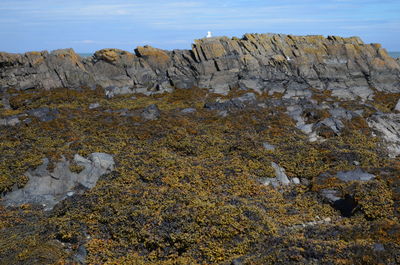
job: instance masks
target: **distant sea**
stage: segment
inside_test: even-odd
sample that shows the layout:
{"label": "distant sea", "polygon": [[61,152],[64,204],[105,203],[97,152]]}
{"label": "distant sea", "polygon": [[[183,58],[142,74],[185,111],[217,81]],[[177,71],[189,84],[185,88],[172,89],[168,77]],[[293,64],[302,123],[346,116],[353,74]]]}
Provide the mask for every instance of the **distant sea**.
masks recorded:
{"label": "distant sea", "polygon": [[93,55],[93,53],[78,53],[79,56],[84,57],[89,57]]}
{"label": "distant sea", "polygon": [[400,58],[400,52],[388,52],[390,56],[394,57],[395,58]]}

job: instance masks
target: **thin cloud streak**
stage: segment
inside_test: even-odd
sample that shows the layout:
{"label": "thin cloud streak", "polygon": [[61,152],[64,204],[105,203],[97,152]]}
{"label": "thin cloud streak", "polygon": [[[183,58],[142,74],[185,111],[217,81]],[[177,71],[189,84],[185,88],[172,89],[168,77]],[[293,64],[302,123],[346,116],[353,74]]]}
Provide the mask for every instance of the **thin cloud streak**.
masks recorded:
{"label": "thin cloud streak", "polygon": [[[241,36],[244,32],[266,32],[335,35],[381,36],[385,33],[399,32],[394,28],[400,24],[400,18],[396,10],[400,10],[400,2],[393,0],[329,0],[325,1],[309,0],[300,1],[284,0],[277,2],[262,0],[206,0],[202,1],[198,0],[187,1],[177,0],[170,2],[158,0],[139,1],[117,0],[112,1],[98,0],[71,0],[67,2],[59,0],[1,0],[0,5],[0,32],[7,40],[0,44],[0,50],[26,49],[22,42],[46,48],[51,47],[45,43],[56,43],[55,40],[72,45],[79,49],[96,48],[100,45],[111,45],[109,39],[114,39],[124,44],[115,44],[126,47],[127,43],[138,43],[145,38],[161,48],[170,48],[175,44],[180,48],[188,47],[188,40],[200,37],[208,30],[214,31],[220,34]],[[400,36],[392,36],[392,46],[400,46]],[[94,42],[84,43],[86,39]],[[380,31],[374,34],[371,30]]]}

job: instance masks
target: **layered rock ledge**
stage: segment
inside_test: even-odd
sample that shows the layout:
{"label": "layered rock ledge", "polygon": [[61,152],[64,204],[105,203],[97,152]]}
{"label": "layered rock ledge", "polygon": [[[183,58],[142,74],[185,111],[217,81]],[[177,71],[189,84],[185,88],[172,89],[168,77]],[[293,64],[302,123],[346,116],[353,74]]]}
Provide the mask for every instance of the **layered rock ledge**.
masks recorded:
{"label": "layered rock ledge", "polygon": [[330,90],[333,96],[346,99],[371,99],[375,90],[394,93],[400,91],[400,65],[378,44],[365,44],[357,37],[346,38],[331,36],[326,38],[322,36],[298,36],[275,34],[245,34],[242,39],[236,38],[219,37],[195,40],[191,50],[180,50],[166,51],[147,46],[136,48],[133,53],[116,49],[102,49],[89,58],[82,58],[71,49],[58,50],[50,52],[45,51],[20,54],[0,53],[0,88],[31,89],[51,89],[60,87],[75,88],[100,86],[104,88],[136,92],[161,91],[170,91],[176,88],[190,88],[195,87],[208,88],[217,93],[225,93],[234,88],[253,89],[260,92],[281,93],[287,97],[306,97],[316,90]]}

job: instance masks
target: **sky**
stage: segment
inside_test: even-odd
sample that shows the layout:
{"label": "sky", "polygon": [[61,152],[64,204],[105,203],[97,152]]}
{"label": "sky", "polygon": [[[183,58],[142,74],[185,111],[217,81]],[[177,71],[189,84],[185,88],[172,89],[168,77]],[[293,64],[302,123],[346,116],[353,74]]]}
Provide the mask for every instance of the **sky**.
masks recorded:
{"label": "sky", "polygon": [[246,33],[278,33],[298,35],[318,35],[359,36],[367,43],[381,43],[388,51],[400,51],[400,0],[283,0],[279,1],[261,0],[191,0],[187,1],[177,0],[170,1],[162,0],[106,0],[0,0],[0,51],[11,52],[19,52],[49,50],[64,48],[71,48],[80,53],[92,52],[104,48],[117,48],[133,52],[135,47],[146,45],[164,49],[190,49],[193,40],[205,37],[210,30],[214,36],[240,37]]}

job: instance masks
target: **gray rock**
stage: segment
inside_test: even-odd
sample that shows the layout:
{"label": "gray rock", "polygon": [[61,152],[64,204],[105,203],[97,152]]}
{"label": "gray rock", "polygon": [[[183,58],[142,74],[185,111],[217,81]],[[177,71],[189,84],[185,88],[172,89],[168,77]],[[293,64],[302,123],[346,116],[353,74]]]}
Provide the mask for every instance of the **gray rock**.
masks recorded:
{"label": "gray rock", "polygon": [[400,112],[400,99],[399,99],[394,109],[396,111]]}
{"label": "gray rock", "polygon": [[338,119],[331,117],[329,118],[327,118],[318,123],[317,123],[315,127],[318,128],[322,126],[325,126],[329,128],[337,135],[339,135],[341,130],[345,127],[343,123]]}
{"label": "gray rock", "polygon": [[145,120],[157,120],[160,116],[160,111],[157,106],[158,105],[152,104],[145,108],[143,112],[141,113],[141,117]]}
{"label": "gray rock", "polygon": [[275,146],[272,145],[266,142],[263,143],[263,148],[267,150],[268,151],[274,151],[275,150]]}
{"label": "gray rock", "polygon": [[377,114],[367,119],[368,125],[375,131],[378,136],[382,137],[383,141],[386,143],[386,147],[388,151],[390,157],[394,158],[400,154],[400,114]]}
{"label": "gray rock", "polygon": [[338,172],[336,176],[341,180],[346,182],[355,181],[367,181],[371,180],[375,178],[375,175],[364,172],[362,169],[358,168],[357,169],[350,171],[342,171]]}
{"label": "gray rock", "polygon": [[204,104],[204,108],[212,110],[220,110],[225,111],[243,109],[249,106],[253,106],[257,103],[255,94],[250,92],[238,97],[228,100],[220,100],[215,102],[209,103]]}
{"label": "gray rock", "polygon": [[95,109],[100,107],[100,104],[98,103],[93,103],[89,105],[89,109],[92,110],[90,109]]}
{"label": "gray rock", "polygon": [[320,195],[326,199],[331,203],[333,203],[341,199],[341,195],[339,191],[335,190],[328,189],[324,189],[320,191]]}
{"label": "gray rock", "polygon": [[373,250],[377,252],[381,252],[386,250],[383,244],[381,243],[375,243],[373,246]]}
{"label": "gray rock", "polygon": [[0,119],[0,127],[1,125],[6,126],[14,126],[20,123],[20,121],[18,117],[16,116],[9,116],[11,117],[7,117],[3,119]]}
{"label": "gray rock", "polygon": [[74,256],[74,260],[80,264],[86,264],[86,262],[87,254],[88,254],[86,249],[84,245],[81,245],[77,250],[76,254]]}
{"label": "gray rock", "polygon": [[121,87],[111,86],[110,86],[105,88],[105,94],[107,98],[112,98],[118,95],[123,95],[132,94],[136,92],[128,86]]}
{"label": "gray rock", "polygon": [[4,109],[7,110],[11,110],[11,108],[9,100],[9,95],[5,93],[3,93],[2,99],[1,103]]}
{"label": "gray rock", "polygon": [[44,122],[48,122],[53,120],[57,118],[57,114],[59,114],[59,111],[56,109],[51,109],[47,107],[41,107],[39,108],[38,108],[30,110],[27,112],[28,114],[37,118],[41,121]]}
{"label": "gray rock", "polygon": [[275,171],[275,175],[276,179],[280,184],[285,185],[289,185],[290,183],[290,181],[285,173],[285,170],[281,167],[275,163],[273,162],[271,162],[271,166],[273,167]]}
{"label": "gray rock", "polygon": [[183,112],[181,113],[188,114],[195,113],[196,111],[196,109],[194,108],[186,108],[180,111]]}
{"label": "gray rock", "polygon": [[81,186],[88,189],[94,188],[100,176],[110,172],[114,169],[114,161],[112,156],[104,153],[93,153],[86,159],[79,155],[75,155],[74,162],[83,169],[80,173],[70,171],[70,162],[63,157],[56,165],[52,172],[48,170],[49,161],[47,158],[43,159],[43,164],[33,170],[30,170],[24,174],[29,178],[28,183],[22,188],[5,195],[2,203],[7,206],[18,206],[24,204],[38,204],[44,206],[44,210],[51,210],[57,203],[74,194]]}
{"label": "gray rock", "polygon": [[299,185],[300,183],[300,179],[296,177],[292,179],[292,181],[295,185]]}
{"label": "gray rock", "polygon": [[147,46],[135,48],[135,54],[117,49],[104,49],[96,52],[94,56],[89,58],[82,58],[71,49],[20,54],[0,53],[0,87],[22,89],[51,89],[59,87],[75,88],[100,86],[104,88],[113,87],[107,94],[111,97],[121,93],[144,91],[139,93],[171,91],[172,87],[182,88],[205,87],[217,93],[226,93],[234,88],[240,87],[257,91],[279,92],[288,98],[307,98],[313,94],[311,88],[331,90],[333,96],[346,99],[371,99],[373,92],[372,88],[391,93],[398,92],[400,88],[399,78],[400,66],[396,60],[390,57],[384,49],[375,44],[365,44],[357,37],[350,38],[314,36],[298,36],[279,34],[245,34],[241,39],[223,37],[195,40],[191,50],[180,50],[166,51]]}

